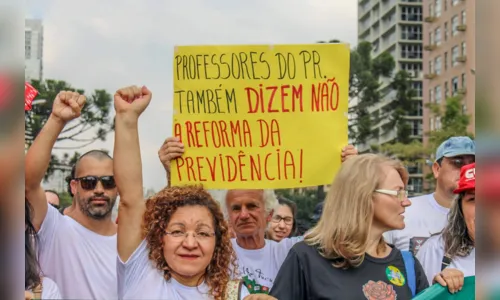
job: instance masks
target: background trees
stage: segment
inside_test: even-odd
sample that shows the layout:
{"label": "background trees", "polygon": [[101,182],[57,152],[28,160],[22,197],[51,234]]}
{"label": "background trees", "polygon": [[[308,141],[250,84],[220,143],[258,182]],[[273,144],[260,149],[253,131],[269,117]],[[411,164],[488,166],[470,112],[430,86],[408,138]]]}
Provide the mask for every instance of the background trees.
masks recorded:
{"label": "background trees", "polygon": [[[81,116],[68,124],[58,139],[54,149],[79,149],[93,143],[98,140],[104,141],[108,133],[114,130],[114,123],[110,115],[112,100],[112,96],[104,90],[100,89],[96,89],[90,94],[86,94],[87,98],[86,104],[82,110]],[[85,94],[85,90],[72,87],[69,83],[61,80],[50,80],[42,81],[34,80],[30,83],[39,93],[36,98],[32,110],[25,112],[25,141],[26,147],[29,147],[44,125],[51,113],[53,101],[59,92],[65,90],[76,91],[81,94]],[[53,155],[48,171],[46,174],[46,179],[51,176],[56,169],[70,165],[75,161],[79,155],[77,152],[72,154],[66,153],[60,157]],[[71,146],[62,146],[62,142],[71,141]]]}

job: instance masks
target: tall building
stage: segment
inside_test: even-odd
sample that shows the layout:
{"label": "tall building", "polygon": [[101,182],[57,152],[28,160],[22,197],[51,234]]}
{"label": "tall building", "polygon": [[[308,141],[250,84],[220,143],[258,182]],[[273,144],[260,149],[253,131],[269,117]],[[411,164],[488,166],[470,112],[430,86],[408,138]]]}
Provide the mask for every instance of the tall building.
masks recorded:
{"label": "tall building", "polygon": [[[376,57],[385,52],[391,53],[396,63],[394,74],[401,70],[405,70],[412,75],[412,85],[416,93],[413,108],[405,118],[412,128],[411,139],[422,140],[423,130],[422,126],[423,108],[422,104],[423,88],[423,74],[422,70],[423,48],[423,13],[422,0],[358,0],[358,42],[367,41],[371,43],[373,47],[372,57]],[[397,136],[396,128],[390,126],[388,118],[383,118],[373,127],[374,137],[364,145],[357,145],[360,152],[368,151],[371,145],[382,145],[395,140]],[[395,91],[390,89],[391,79],[383,79],[382,80],[381,92],[384,99],[369,109],[372,116],[377,119],[388,111],[388,106],[395,97]],[[410,175],[409,187],[411,194],[420,194],[423,190],[423,175],[422,166],[409,167]]]}
{"label": "tall building", "polygon": [[25,80],[29,82],[29,81],[33,79],[38,80],[43,80],[43,28],[42,21],[37,19],[26,19],[25,22]]}
{"label": "tall building", "polygon": [[[423,86],[424,92],[424,104],[429,103],[439,104],[444,106],[446,98],[457,95],[463,96],[463,110],[471,116],[471,123],[468,130],[474,133],[475,127],[474,117],[475,113],[475,81],[474,77],[475,63],[475,1],[455,0],[424,0],[424,44],[423,67],[425,78]],[[429,109],[424,109],[424,131],[437,130],[441,128],[441,121],[430,113]]]}

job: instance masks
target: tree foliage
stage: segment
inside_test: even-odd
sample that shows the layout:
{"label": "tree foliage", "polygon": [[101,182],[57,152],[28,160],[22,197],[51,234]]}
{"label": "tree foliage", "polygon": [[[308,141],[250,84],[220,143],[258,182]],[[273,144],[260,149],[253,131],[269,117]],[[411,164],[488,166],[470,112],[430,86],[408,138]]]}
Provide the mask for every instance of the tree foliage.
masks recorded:
{"label": "tree foliage", "polygon": [[[87,99],[86,103],[82,110],[80,117],[68,123],[58,138],[54,149],[79,149],[89,145],[98,140],[104,141],[108,133],[114,130],[113,120],[110,115],[112,100],[112,96],[104,90],[100,89],[96,89],[91,95],[86,95]],[[53,102],[58,93],[62,91],[75,91],[81,94],[85,94],[85,90],[72,87],[69,83],[59,80],[50,80],[42,81],[34,80],[30,83],[39,92],[35,100],[32,110],[25,113],[25,142],[28,147],[30,146],[47,121],[51,113]],[[46,176],[46,180],[53,174],[54,170],[64,166],[68,166],[75,158],[76,152],[72,156],[66,153],[61,158],[53,155]],[[63,147],[57,144],[66,141],[71,141],[72,146]],[[45,102],[37,102],[41,100]]]}
{"label": "tree foliage", "polygon": [[369,109],[381,101],[383,96],[380,91],[381,83],[381,78],[389,78],[393,71],[395,64],[393,57],[387,52],[382,53],[377,58],[372,58],[372,45],[368,42],[362,42],[355,48],[351,52],[349,86],[349,95],[350,99],[356,99],[357,104],[350,107],[349,111],[354,117],[350,124],[349,133],[355,144],[366,144],[370,138],[374,135],[372,128],[378,121],[370,114]]}
{"label": "tree foliage", "polygon": [[294,202],[297,206],[297,212],[296,219],[302,224],[310,224],[312,215],[315,207],[318,203],[324,200],[324,198],[317,198],[317,190],[313,189],[306,189],[301,193],[294,192],[294,189],[282,189],[280,190],[276,190],[276,194],[284,197]]}
{"label": "tree foliage", "polygon": [[[75,146],[63,148],[56,145],[55,149],[78,149],[89,145],[97,140],[105,140],[107,134],[114,129],[113,124],[110,114],[112,100],[112,96],[104,90],[95,90],[91,95],[87,95],[87,100],[80,117],[69,123],[58,138],[56,142],[65,141],[71,141]],[[85,94],[85,90],[74,88],[69,84],[64,81],[56,80],[49,80],[43,81],[33,80],[31,83],[39,93],[34,101],[42,99],[46,102],[33,106],[32,110],[25,113],[25,125],[28,132],[25,137],[25,142],[30,145],[43,127],[51,113],[53,102],[58,93],[62,91],[75,91],[81,94]],[[82,137],[85,133],[88,137]]]}
{"label": "tree foliage", "polygon": [[71,206],[71,205],[73,201],[73,197],[66,191],[65,191],[61,193],[57,193],[59,194],[60,203],[60,207],[67,207]]}
{"label": "tree foliage", "polygon": [[411,136],[412,130],[412,126],[408,123],[407,116],[413,112],[417,100],[415,100],[416,92],[412,86],[412,76],[403,70],[400,70],[394,77],[390,85],[391,90],[395,92],[395,96],[389,105],[388,116],[389,122],[387,125],[391,128],[396,128],[396,142],[404,144],[408,144],[412,142]]}
{"label": "tree foliage", "polygon": [[429,147],[434,150],[444,141],[453,136],[468,136],[474,139],[474,134],[467,129],[470,123],[471,116],[465,113],[463,109],[463,97],[459,95],[446,99],[446,103],[444,111],[440,105],[435,104],[427,105],[431,112],[432,117],[440,120],[441,128],[427,133],[429,140]]}

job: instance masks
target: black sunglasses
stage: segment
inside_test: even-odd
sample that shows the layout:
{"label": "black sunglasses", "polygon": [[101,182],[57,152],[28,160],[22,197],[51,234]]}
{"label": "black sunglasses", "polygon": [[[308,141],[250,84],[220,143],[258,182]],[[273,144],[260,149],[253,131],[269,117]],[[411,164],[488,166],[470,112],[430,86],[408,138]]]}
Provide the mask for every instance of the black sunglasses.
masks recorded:
{"label": "black sunglasses", "polygon": [[112,189],[116,187],[114,176],[100,176],[102,177],[94,176],[84,176],[86,177],[75,178],[73,179],[80,182],[81,187],[85,190],[91,190],[95,189],[99,181],[100,181],[104,189]]}

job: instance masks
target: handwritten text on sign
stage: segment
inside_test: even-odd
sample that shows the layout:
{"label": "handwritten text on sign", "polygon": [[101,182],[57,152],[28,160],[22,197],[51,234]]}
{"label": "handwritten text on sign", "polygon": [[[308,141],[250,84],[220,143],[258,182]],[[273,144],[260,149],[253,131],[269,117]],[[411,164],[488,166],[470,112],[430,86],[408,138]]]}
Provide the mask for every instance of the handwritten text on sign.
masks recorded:
{"label": "handwritten text on sign", "polygon": [[172,164],[172,184],[201,183],[207,188],[290,188],[329,184],[340,166],[340,151],[347,143],[347,120],[349,61],[349,47],[344,44],[315,44],[309,45],[242,46],[209,46],[177,47],[174,56],[174,135],[180,138],[186,148],[186,153]]}

